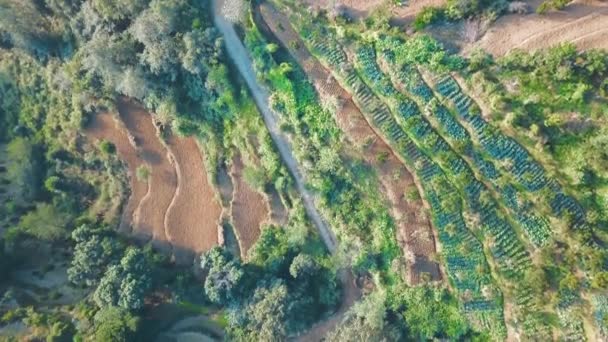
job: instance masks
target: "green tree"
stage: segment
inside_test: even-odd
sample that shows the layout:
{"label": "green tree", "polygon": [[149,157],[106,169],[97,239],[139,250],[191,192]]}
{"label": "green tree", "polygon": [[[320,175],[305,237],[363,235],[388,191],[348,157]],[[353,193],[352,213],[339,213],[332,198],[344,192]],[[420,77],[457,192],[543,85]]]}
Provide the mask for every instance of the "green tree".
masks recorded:
{"label": "green tree", "polygon": [[55,207],[54,205],[46,203],[39,203],[34,210],[28,213],[22,217],[18,227],[20,231],[31,235],[39,239],[50,241],[57,240],[66,237],[67,233],[66,225],[68,224],[68,218]]}
{"label": "green tree", "polygon": [[133,315],[128,311],[122,308],[111,306],[100,310],[95,316],[94,320],[96,327],[94,337],[95,341],[102,342],[112,341],[113,342],[124,342],[133,341],[137,334],[139,323],[139,318]]}
{"label": "green tree", "polygon": [[286,322],[289,315],[289,311],[296,309],[290,302],[287,286],[281,280],[275,280],[270,285],[257,288],[248,303],[244,308],[239,308],[235,311],[231,312],[231,327],[237,331],[236,335],[246,335],[246,340],[269,341],[285,341],[287,334]]}
{"label": "green tree", "polygon": [[317,272],[319,268],[314,259],[310,255],[306,254],[298,254],[292,261],[290,266],[289,271],[292,277],[298,279],[305,278],[309,277]]}
{"label": "green tree", "polygon": [[215,247],[201,256],[201,268],[207,272],[207,276],[204,283],[205,294],[212,302],[225,305],[236,299],[239,294],[239,286],[243,280],[244,273],[239,262],[234,260],[230,254],[219,247]]}
{"label": "green tree", "polygon": [[88,226],[84,225],[76,229],[72,233],[72,238],[76,243],[70,268],[67,269],[68,279],[75,284],[80,285],[93,286],[98,282],[108,265],[114,262],[118,256],[121,247],[114,237],[104,236],[97,231]]}
{"label": "green tree", "polygon": [[39,197],[42,184],[43,164],[42,157],[34,144],[26,138],[18,137],[11,141],[7,147],[7,154],[8,162],[7,175],[9,180],[19,187],[23,200],[28,201],[32,201]]}
{"label": "green tree", "polygon": [[100,150],[107,155],[110,155],[115,153],[116,151],[116,146],[111,142],[106,140],[102,140],[99,145],[100,146]]}
{"label": "green tree", "polygon": [[126,309],[136,310],[142,308],[144,303],[144,298],[151,285],[149,276],[150,270],[144,255],[142,251],[136,248],[129,248],[118,265],[113,265],[109,267],[100,281],[98,286],[92,297],[100,308],[112,306],[119,306]]}

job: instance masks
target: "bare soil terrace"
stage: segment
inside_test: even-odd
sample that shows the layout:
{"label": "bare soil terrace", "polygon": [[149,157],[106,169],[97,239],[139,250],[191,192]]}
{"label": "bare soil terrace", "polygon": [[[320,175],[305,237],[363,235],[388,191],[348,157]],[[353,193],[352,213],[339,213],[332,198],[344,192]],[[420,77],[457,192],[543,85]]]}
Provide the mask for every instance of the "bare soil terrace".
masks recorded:
{"label": "bare soil terrace", "polygon": [[176,194],[167,212],[165,225],[169,239],[172,243],[176,260],[182,264],[192,260],[193,254],[209,250],[218,243],[218,226],[222,208],[216,200],[214,188],[209,184],[201,151],[195,139],[191,137],[187,138],[181,138],[173,135],[168,138],[168,145],[177,172],[178,184]]}
{"label": "bare soil terrace", "polygon": [[268,222],[270,211],[268,202],[265,196],[254,190],[245,181],[243,175],[244,166],[241,155],[237,154],[233,157],[231,174],[234,190],[232,204],[232,219],[239,244],[242,259],[245,260],[249,250],[257,240],[261,232],[261,227],[263,223]]}
{"label": "bare soil terrace", "polygon": [[[534,13],[522,16],[518,15],[505,15],[496,21],[479,41],[464,47],[465,54],[474,48],[479,47],[496,56],[501,56],[516,48],[531,51],[550,47],[559,43],[568,42],[574,43],[580,49],[601,48],[608,49],[608,2],[593,0],[576,0],[562,10],[541,15]],[[531,6],[534,10],[542,1],[535,0],[531,2]]]}
{"label": "bare soil terrace", "polygon": [[133,223],[133,215],[139,204],[148,191],[148,183],[138,181],[135,176],[137,167],[145,162],[140,157],[136,149],[132,144],[130,140],[126,129],[118,117],[106,112],[96,114],[92,121],[85,131],[86,136],[94,140],[105,140],[109,141],[115,145],[119,156],[126,164],[130,182],[130,195],[128,201],[124,206],[119,227],[119,231],[127,233],[131,232],[131,228]]}
{"label": "bare soil terrace", "polygon": [[[205,251],[218,244],[218,228],[221,211],[221,205],[215,200],[215,190],[208,181],[202,154],[194,138],[182,138],[172,135],[168,137],[166,145],[162,143],[152,117],[144,108],[128,98],[119,98],[117,102],[118,116],[107,113],[97,114],[85,132],[91,138],[99,140],[104,139],[110,141],[116,146],[119,157],[127,163],[131,194],[122,214],[120,228],[121,232],[130,232],[136,237],[143,240],[152,239],[153,246],[167,253],[172,253],[177,263],[189,263],[195,254]],[[148,181],[138,181],[136,175],[136,169],[145,164],[151,171]]]}
{"label": "bare soil terrace", "polygon": [[121,117],[130,133],[134,137],[140,156],[151,171],[149,178],[149,191],[140,203],[134,214],[133,232],[139,235],[152,237],[154,246],[167,252],[172,249],[167,235],[165,223],[165,215],[175,195],[177,187],[177,176],[175,168],[171,162],[167,150],[158,137],[157,130],[152,121],[152,117],[144,108],[122,97],[116,104]]}
{"label": "bare soil terrace", "polygon": [[[259,6],[261,18],[274,35],[299,63],[311,80],[322,98],[338,97],[342,106],[336,111],[336,118],[339,126],[346,135],[348,140],[359,147],[358,151],[367,163],[377,170],[382,189],[378,189],[387,196],[391,206],[391,213],[398,226],[398,234],[397,238],[404,250],[411,251],[415,256],[408,264],[408,282],[415,284],[420,282],[422,273],[428,273],[433,281],[441,279],[441,275],[438,264],[432,260],[436,250],[431,226],[429,220],[426,216],[422,201],[406,201],[405,192],[409,189],[415,188],[414,179],[401,162],[394,154],[389,146],[381,139],[369,125],[363,115],[353,102],[350,95],[342,88],[325,68],[304,48],[304,44],[294,30],[286,17],[269,4],[264,3]],[[290,42],[298,42],[296,49]],[[385,156],[384,160],[380,160],[379,156]]]}

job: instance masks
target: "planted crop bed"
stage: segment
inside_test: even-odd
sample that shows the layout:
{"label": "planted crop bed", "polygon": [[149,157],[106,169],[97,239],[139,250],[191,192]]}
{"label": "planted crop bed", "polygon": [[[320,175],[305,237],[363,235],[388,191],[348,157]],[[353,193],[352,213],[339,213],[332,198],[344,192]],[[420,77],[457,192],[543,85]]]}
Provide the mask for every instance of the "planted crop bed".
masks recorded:
{"label": "planted crop bed", "polygon": [[[305,45],[286,18],[278,13],[270,4],[260,4],[260,12],[265,24],[275,37],[286,47],[293,58],[300,64],[315,87],[321,98],[339,98],[342,104],[335,113],[336,122],[348,140],[356,145],[366,141],[372,141],[359,151],[364,160],[377,171],[382,191],[386,196],[391,206],[391,214],[395,219],[398,230],[397,237],[404,250],[412,253],[416,259],[407,263],[408,273],[408,283],[417,284],[423,281],[425,272],[434,281],[438,281],[442,278],[438,264],[433,258],[436,252],[435,240],[429,219],[425,215],[421,215],[423,208],[422,200],[406,200],[405,191],[415,186],[412,176],[395,155],[389,146],[381,139],[377,135],[367,122],[348,94],[337,82],[328,70],[315,58],[310,54]],[[334,51],[333,56],[339,56],[336,61],[345,60],[342,51]],[[377,156],[386,156],[380,161]],[[322,50],[326,48],[319,46]],[[293,42],[298,44],[289,44]]]}
{"label": "planted crop bed", "polygon": [[[377,96],[375,92],[387,97],[398,95],[398,92],[384,75],[372,59],[374,52],[368,48],[364,48],[359,51],[360,72],[369,76],[364,78],[374,87],[374,91],[367,85],[356,70],[349,65],[346,55],[335,41],[328,39],[328,33],[314,33],[304,28],[303,33],[311,45],[313,52],[332,69],[345,88],[351,92],[353,99],[367,119],[393,147],[421,181],[424,191],[424,195],[430,205],[432,217],[442,246],[443,254],[449,256],[446,260],[446,266],[450,280],[457,291],[463,304],[463,309],[471,316],[472,320],[502,336],[505,332],[501,307],[502,297],[499,290],[493,286],[492,276],[486,261],[482,245],[465,222],[463,203],[460,199],[460,190],[451,183],[443,168],[429,157],[430,152],[448,152],[449,146],[433,130],[427,122],[421,119],[418,109],[412,101],[403,100],[391,108]],[[505,234],[498,241],[498,247],[510,243],[521,248],[510,249],[501,256],[505,261],[509,257],[514,257],[516,270],[524,269],[529,261],[523,248],[515,242],[513,235]],[[451,167],[465,173],[467,168],[458,158],[453,158]],[[485,218],[489,226],[502,221],[495,215]],[[470,197],[479,196],[475,191],[471,191]],[[399,120],[393,114],[391,109],[398,112]],[[421,148],[421,141],[430,148]],[[488,227],[497,236],[499,231]],[[480,212],[489,208],[479,207]],[[403,124],[403,120],[410,120],[407,124]],[[499,227],[504,229],[507,225],[503,224]],[[324,36],[323,40],[314,38]]]}

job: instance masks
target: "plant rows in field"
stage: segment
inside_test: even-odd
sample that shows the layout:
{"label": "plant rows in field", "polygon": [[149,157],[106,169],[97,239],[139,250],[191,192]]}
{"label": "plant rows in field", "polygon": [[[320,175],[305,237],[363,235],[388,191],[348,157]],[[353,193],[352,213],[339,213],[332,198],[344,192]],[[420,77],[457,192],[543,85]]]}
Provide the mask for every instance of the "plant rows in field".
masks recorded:
{"label": "plant rows in field", "polygon": [[[411,106],[411,100],[396,91],[387,92],[393,96],[384,98],[384,102],[391,104],[391,108],[396,114],[397,120],[404,129],[420,148],[435,158],[436,162],[443,167],[445,173],[459,190],[470,212],[474,213],[476,221],[472,226],[480,226],[485,237],[491,239],[490,251],[502,274],[514,283],[516,289],[514,297],[515,303],[526,311],[533,311],[537,309],[531,303],[531,290],[529,286],[520,282],[531,266],[531,260],[527,252],[510,223],[500,215],[499,205],[492,197],[485,185],[476,178],[466,162],[457,154],[453,151],[441,135],[436,132],[426,119],[416,108]],[[357,64],[363,77],[374,89],[379,94],[387,93],[379,87],[380,82],[375,82],[367,75],[371,70],[377,81],[379,72],[386,78],[381,72],[373,54],[368,51],[359,49],[357,55]],[[544,325],[532,315],[521,315],[525,317],[525,324],[534,332],[540,329],[548,331],[548,326]],[[406,107],[408,112],[403,112],[399,109]],[[476,305],[472,308],[482,308],[484,305]]]}
{"label": "plant rows in field", "polygon": [[[449,181],[442,169],[408,136],[387,107],[362,80],[355,69],[350,66],[345,54],[337,43],[322,35],[324,39],[315,39],[315,35],[309,32],[309,36],[305,36],[313,53],[332,69],[345,88],[351,92],[354,100],[367,118],[391,144],[421,181],[425,196],[430,205],[433,222],[438,232],[449,276],[463,303],[463,307],[474,319],[498,334],[504,334],[500,291],[493,286],[491,277],[481,244],[468,228],[463,215],[463,204],[457,190]],[[372,81],[377,85],[378,91],[388,96],[398,94],[391,83],[375,65],[367,65]],[[400,105],[400,109],[405,115],[417,113],[416,103],[403,101]],[[423,124],[411,129],[417,137],[423,137],[431,129]],[[449,149],[448,145],[437,139],[435,147],[437,151]]]}
{"label": "plant rows in field", "polygon": [[[567,196],[560,188],[557,182],[547,178],[541,166],[533,160],[526,150],[514,140],[503,135],[498,130],[489,128],[470,98],[463,93],[454,79],[448,76],[440,81],[436,87],[444,92],[441,96],[449,99],[451,106],[455,108],[454,112],[438,104],[435,98],[428,102],[429,95],[419,89],[430,89],[415,67],[396,63],[395,52],[385,46],[382,55],[395,81],[408,93],[412,94],[418,103],[427,103],[425,110],[442,110],[440,114],[435,116],[439,130],[454,145],[461,142],[464,147],[460,149],[470,162],[491,185],[494,191],[499,194],[502,202],[508,207],[512,217],[527,234],[530,241],[536,246],[542,246],[547,243],[552,233],[549,227],[549,221],[538,214],[543,208],[535,199],[545,195],[550,199],[544,206],[551,209],[543,211],[551,215],[551,210],[557,219],[570,218],[574,227],[585,227],[583,208],[571,197]],[[579,319],[570,314],[572,302],[560,306],[558,310],[565,340],[584,340],[584,331]],[[525,331],[534,333],[535,336],[550,336],[550,329],[547,324],[538,324],[544,320],[540,315],[530,312],[522,323]],[[528,305],[532,298],[529,291],[516,294],[517,302],[521,303],[527,311],[535,307]],[[461,136],[455,135],[453,125],[457,125],[466,133],[466,139],[458,140]],[[500,142],[502,150],[494,145],[493,139]],[[528,199],[534,191],[536,196],[532,200]],[[465,126],[461,125],[458,119],[466,122]],[[471,136],[475,137],[479,144],[475,144]],[[444,86],[441,85],[450,83],[451,88]],[[442,113],[451,118],[446,120]],[[477,132],[468,132],[477,128]]]}
{"label": "plant rows in field", "polygon": [[472,142],[470,135],[466,130],[448,109],[437,101],[433,94],[431,89],[426,83],[416,68],[410,65],[398,65],[394,57],[395,52],[385,45],[381,54],[382,58],[390,67],[393,72],[395,81],[416,98],[421,103],[427,103],[425,114],[438,122],[438,127],[447,139],[452,141],[456,144],[464,144],[463,155],[468,157],[472,166],[479,171],[485,180],[491,184],[493,189],[499,196],[508,209],[512,217],[526,233],[530,241],[537,247],[545,245],[550,238],[549,220],[534,213],[531,201],[523,201],[526,197],[523,190],[513,186],[509,181],[508,176],[500,178],[501,174],[492,160]]}
{"label": "plant rows in field", "polygon": [[534,160],[527,150],[513,139],[504,135],[489,125],[482,117],[477,105],[462,90],[454,78],[448,75],[438,81],[435,88],[440,95],[449,100],[461,119],[469,125],[472,136],[476,138],[486,153],[499,162],[508,173],[527,191],[533,193],[540,193],[547,199],[553,215],[559,218],[568,218],[573,227],[581,228],[585,227],[585,213],[582,207],[575,199],[565,193],[556,181],[548,177],[541,165]]}

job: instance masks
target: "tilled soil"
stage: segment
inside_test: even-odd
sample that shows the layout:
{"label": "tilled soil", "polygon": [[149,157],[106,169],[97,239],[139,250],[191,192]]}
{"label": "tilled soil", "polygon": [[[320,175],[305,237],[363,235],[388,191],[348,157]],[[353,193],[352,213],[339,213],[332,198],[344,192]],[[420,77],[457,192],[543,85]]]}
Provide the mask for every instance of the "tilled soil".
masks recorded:
{"label": "tilled soil", "polygon": [[149,178],[149,190],[135,211],[134,216],[133,234],[152,237],[154,246],[164,251],[168,252],[171,248],[165,227],[165,215],[169,206],[172,201],[177,189],[177,173],[169,158],[168,151],[160,141],[151,116],[144,108],[125,98],[120,98],[116,104],[121,117],[136,143],[140,156],[151,171]]}
{"label": "tilled soil", "polygon": [[269,206],[265,197],[261,194],[253,189],[245,181],[243,175],[244,166],[240,155],[238,153],[233,159],[231,174],[234,187],[234,191],[232,205],[232,218],[241,253],[241,257],[245,260],[249,250],[257,240],[261,232],[261,225],[269,220]]}
{"label": "tilled soil", "polygon": [[85,133],[88,137],[97,140],[106,140],[112,142],[116,147],[118,155],[127,165],[130,183],[130,188],[131,192],[127,203],[123,210],[119,227],[120,232],[130,232],[133,224],[133,215],[135,211],[148,191],[148,183],[138,181],[135,176],[137,167],[145,163],[138,154],[137,150],[130,142],[127,131],[118,118],[107,112],[103,112],[94,116],[92,123],[86,128]]}
{"label": "tilled soil", "polygon": [[215,198],[215,192],[208,180],[201,152],[195,138],[180,138],[173,135],[168,140],[168,144],[178,176],[178,186],[176,194],[167,212],[166,219],[167,235],[173,246],[175,259],[179,263],[186,263],[192,260],[193,254],[209,250],[218,243],[218,226],[222,208]]}
{"label": "tilled soil", "polygon": [[[403,164],[395,155],[392,150],[376,133],[352,100],[350,95],[342,88],[325,68],[304,48],[304,44],[291,26],[287,18],[270,5],[263,2],[259,8],[262,19],[275,36],[289,51],[298,62],[313,82],[317,90],[323,98],[338,97],[342,104],[336,114],[337,123],[346,135],[348,140],[359,147],[359,151],[367,163],[377,170],[382,188],[380,191],[386,195],[391,206],[391,213],[398,226],[398,234],[397,238],[404,249],[413,253],[416,257],[414,263],[408,262],[409,282],[415,284],[421,281],[421,272],[429,273],[433,281],[441,279],[439,265],[431,260],[436,251],[432,229],[429,221],[425,214],[422,201],[407,201],[404,194],[407,190],[416,186],[413,178]],[[297,49],[293,48],[292,40],[298,42]],[[379,160],[378,156],[385,156],[384,161]]]}

